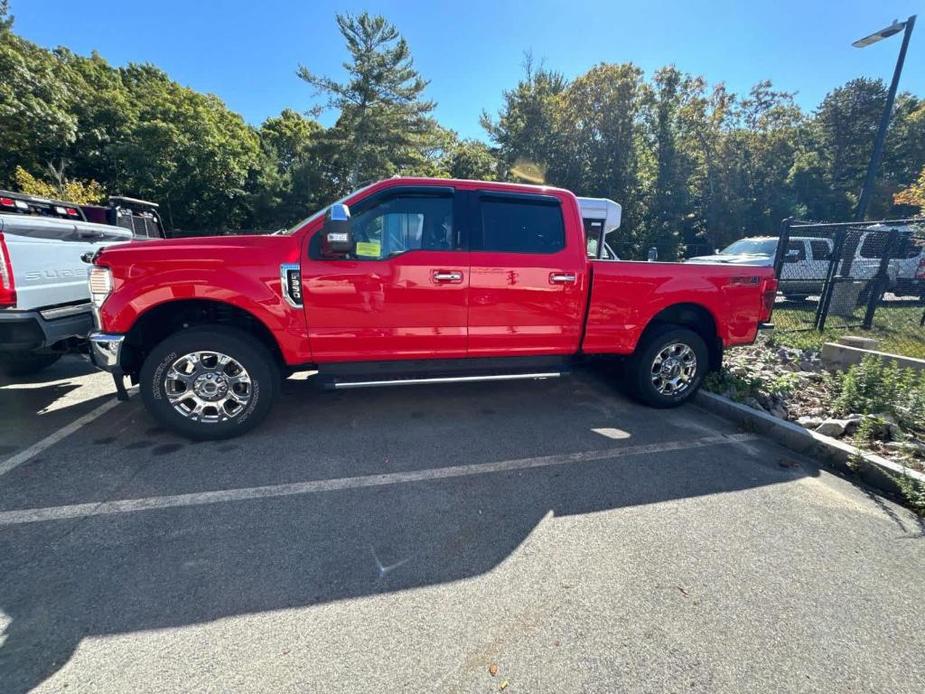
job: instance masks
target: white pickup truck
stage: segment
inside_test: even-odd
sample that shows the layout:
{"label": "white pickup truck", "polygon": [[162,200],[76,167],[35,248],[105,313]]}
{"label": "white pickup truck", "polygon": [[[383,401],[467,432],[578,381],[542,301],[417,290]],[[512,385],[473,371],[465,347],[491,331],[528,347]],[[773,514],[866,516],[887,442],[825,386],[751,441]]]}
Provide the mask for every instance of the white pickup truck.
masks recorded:
{"label": "white pickup truck", "polygon": [[[895,229],[910,236],[902,252],[894,251],[887,265],[888,290],[918,295],[925,291],[925,245],[911,236],[911,229],[904,227],[890,227],[875,224],[859,235],[851,258],[850,275],[855,280],[872,280],[879,270],[883,248],[883,231]],[[792,236],[789,240],[781,273],[781,292],[786,298],[798,300],[821,292],[832,260],[833,239],[825,237],[804,237]],[[689,258],[686,262],[697,263],[716,263],[758,266],[769,266],[773,263],[778,241],[775,236],[742,238],[716,254]]]}
{"label": "white pickup truck", "polygon": [[[81,256],[112,244],[130,241],[133,237],[132,231],[118,226],[83,221],[81,212],[71,215],[74,219],[16,213],[4,214],[0,203],[0,370],[9,375],[21,375],[37,371],[53,363],[66,351],[88,335],[92,328],[92,313],[87,281],[90,265],[81,261]],[[16,202],[12,197],[3,197],[0,201]]]}

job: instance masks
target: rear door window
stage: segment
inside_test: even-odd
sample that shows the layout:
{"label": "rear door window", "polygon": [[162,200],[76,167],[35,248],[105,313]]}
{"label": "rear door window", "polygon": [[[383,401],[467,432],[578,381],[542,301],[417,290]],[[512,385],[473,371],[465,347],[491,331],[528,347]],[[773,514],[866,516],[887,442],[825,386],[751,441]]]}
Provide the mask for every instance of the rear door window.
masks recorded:
{"label": "rear door window", "polygon": [[828,243],[825,241],[810,241],[813,259],[817,261],[822,260],[829,260],[831,256],[831,250]]}
{"label": "rear door window", "polygon": [[480,200],[480,211],[481,233],[474,234],[472,250],[536,254],[550,254],[565,249],[565,228],[560,204],[557,198],[545,196],[483,195]]}

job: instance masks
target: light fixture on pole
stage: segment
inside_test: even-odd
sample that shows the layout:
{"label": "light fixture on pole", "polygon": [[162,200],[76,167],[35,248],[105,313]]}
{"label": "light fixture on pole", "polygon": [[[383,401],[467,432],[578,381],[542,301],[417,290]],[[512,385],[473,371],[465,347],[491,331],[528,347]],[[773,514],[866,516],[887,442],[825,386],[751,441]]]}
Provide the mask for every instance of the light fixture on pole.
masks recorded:
{"label": "light fixture on pole", "polygon": [[910,38],[917,16],[913,15],[904,22],[894,21],[891,25],[854,42],[853,47],[864,48],[903,31],[903,39],[881,119],[868,169],[855,212],[855,221],[863,221],[865,216],[882,156],[885,139],[891,115],[892,109]]}

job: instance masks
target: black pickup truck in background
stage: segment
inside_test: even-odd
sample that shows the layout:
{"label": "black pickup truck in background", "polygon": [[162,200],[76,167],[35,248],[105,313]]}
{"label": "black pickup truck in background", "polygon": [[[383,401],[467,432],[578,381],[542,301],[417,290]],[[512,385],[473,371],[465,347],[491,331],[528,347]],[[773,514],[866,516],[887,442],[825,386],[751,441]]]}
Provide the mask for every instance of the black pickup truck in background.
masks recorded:
{"label": "black pickup truck in background", "polygon": [[106,205],[82,205],[66,201],[37,197],[18,192],[0,190],[0,213],[38,216],[117,226],[130,230],[135,238],[163,238],[167,236],[156,203],[123,196],[110,196]]}

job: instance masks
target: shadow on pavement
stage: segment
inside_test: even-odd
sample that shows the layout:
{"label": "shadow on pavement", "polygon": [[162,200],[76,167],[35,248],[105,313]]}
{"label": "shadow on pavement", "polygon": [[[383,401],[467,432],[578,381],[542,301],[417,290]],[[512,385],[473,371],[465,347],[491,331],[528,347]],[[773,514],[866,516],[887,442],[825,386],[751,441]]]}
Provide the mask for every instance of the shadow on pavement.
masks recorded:
{"label": "shadow on pavement", "polygon": [[[0,568],[0,618],[9,620],[0,645],[0,681],[4,692],[29,691],[63,666],[84,637],[197,624],[236,615],[301,607],[466,579],[490,571],[510,556],[549,512],[558,516],[624,508],[790,482],[808,473],[800,468],[783,469],[750,456],[734,445],[626,457],[615,460],[502,472],[451,479],[225,503],[0,527]],[[376,395],[403,434],[409,451],[427,444],[406,421],[407,392]],[[350,418],[358,399],[331,399],[325,418]],[[488,398],[474,389],[463,397],[462,406],[484,406]],[[528,416],[545,405],[524,401],[522,414]],[[370,474],[358,461],[357,470],[343,469],[343,475]]]}

